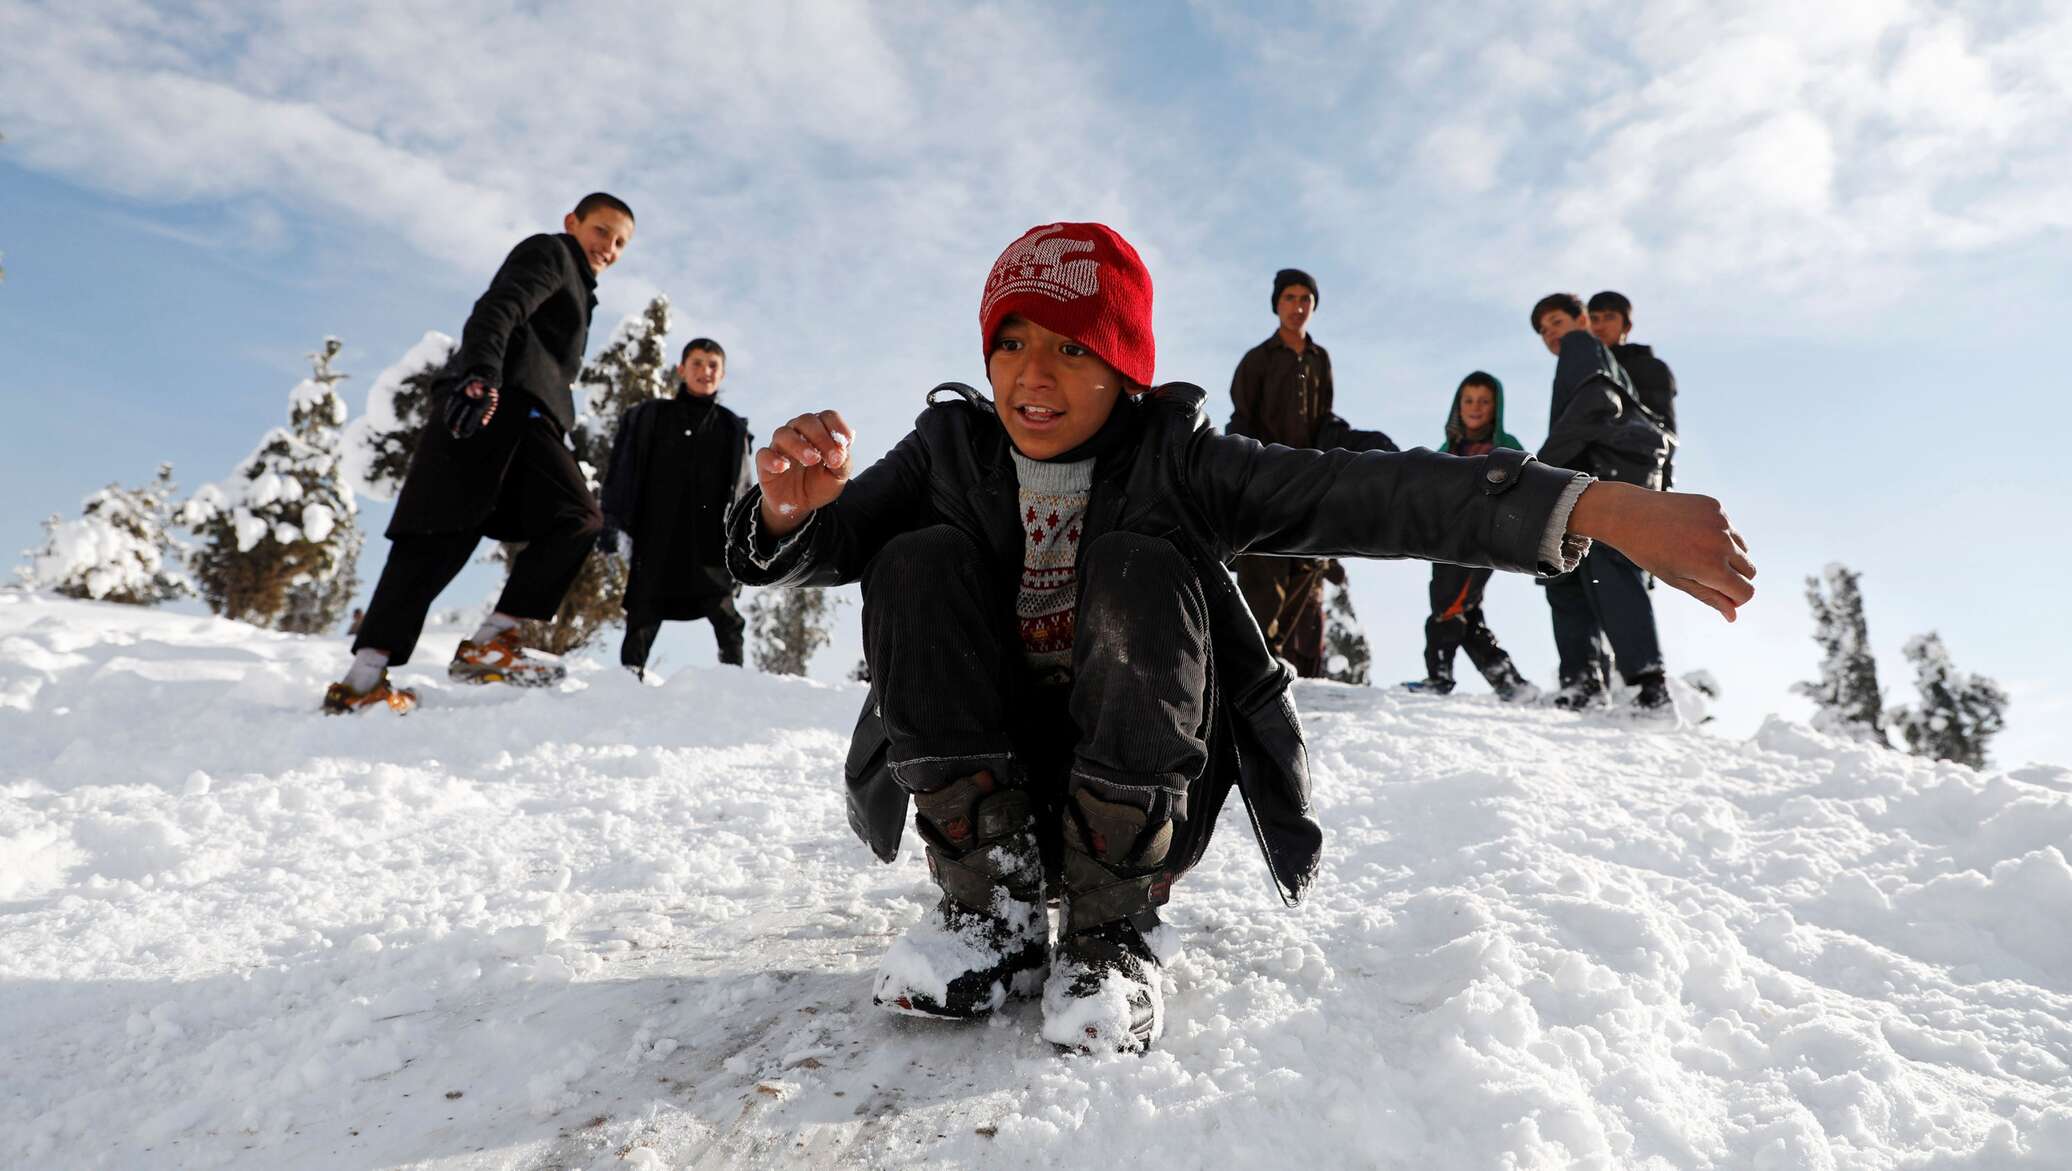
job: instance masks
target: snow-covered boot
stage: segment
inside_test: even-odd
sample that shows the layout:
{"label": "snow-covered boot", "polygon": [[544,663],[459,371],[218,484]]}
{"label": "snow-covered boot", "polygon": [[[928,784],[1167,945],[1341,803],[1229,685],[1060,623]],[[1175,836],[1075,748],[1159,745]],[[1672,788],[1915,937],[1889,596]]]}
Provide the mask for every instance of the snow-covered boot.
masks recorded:
{"label": "snow-covered boot", "polygon": [[566,674],[561,664],[543,662],[526,656],[515,627],[500,632],[486,642],[462,641],[449,665],[449,678],[458,682],[481,684],[500,682],[522,687],[545,686],[559,682]]}
{"label": "snow-covered boot", "polygon": [[944,896],[885,954],[874,987],[874,1002],[894,1011],[923,1016],[968,1019],[992,1013],[1010,994],[1029,996],[1040,990],[1050,942],[1041,857],[1028,795],[982,771],[931,792],[915,794],[917,828],[924,840],[930,872]]}
{"label": "snow-covered boot", "polygon": [[1162,870],[1175,833],[1172,818],[1162,811],[1164,796],[1155,790],[1132,791],[1122,786],[1102,785],[1103,793],[1081,778],[1064,811],[1063,918],[1056,954],[1043,995],[1043,1036],[1062,1048],[1085,1052],[1144,1051],[1163,1034],[1162,955],[1153,947],[1153,934],[1163,932],[1155,908],[1166,901],[1170,879]]}
{"label": "snow-covered boot", "polygon": [[406,714],[415,708],[418,698],[414,690],[392,686],[384,668],[374,684],[363,692],[353,691],[346,682],[334,682],[328,688],[323,700],[321,710],[326,715],[354,714],[379,706],[385,706],[398,715]]}
{"label": "snow-covered boot", "polygon": [[1664,672],[1658,669],[1642,673],[1636,680],[1637,692],[1631,704],[1635,714],[1650,719],[1673,721],[1677,718],[1676,708],[1667,684]]}
{"label": "snow-covered boot", "polygon": [[1429,650],[1426,656],[1428,670],[1426,678],[1420,681],[1411,681],[1404,684],[1407,689],[1415,692],[1448,696],[1454,689],[1456,684],[1450,662],[1437,661]]}
{"label": "snow-covered boot", "polygon": [[1484,674],[1485,678],[1502,701],[1517,704],[1533,704],[1540,698],[1540,690],[1524,677],[1512,661],[1507,657]]}
{"label": "snow-covered boot", "polygon": [[1554,696],[1552,702],[1555,707],[1571,711],[1581,711],[1603,706],[1606,701],[1606,690],[1603,683],[1596,673],[1593,671],[1585,675],[1563,679],[1561,688]]}

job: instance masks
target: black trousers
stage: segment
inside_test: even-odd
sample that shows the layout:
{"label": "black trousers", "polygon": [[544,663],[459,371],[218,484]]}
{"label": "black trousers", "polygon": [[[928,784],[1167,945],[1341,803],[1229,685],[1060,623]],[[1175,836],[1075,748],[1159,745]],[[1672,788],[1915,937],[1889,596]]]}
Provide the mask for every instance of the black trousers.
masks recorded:
{"label": "black trousers", "polygon": [[[698,615],[711,623],[717,644],[719,661],[724,664],[742,666],[744,655],[745,618],[739,613],[732,595],[723,595],[705,604],[703,613]],[[664,619],[661,615],[642,611],[628,611],[620,655],[622,665],[644,669]]]}
{"label": "black trousers", "polygon": [[865,653],[890,743],[888,759],[893,776],[910,791],[927,792],[982,769],[1029,786],[1041,808],[1082,787],[1127,791],[1176,817],[1184,817],[1186,788],[1207,764],[1209,625],[1206,595],[1184,556],[1169,542],[1126,532],[1103,535],[1081,554],[1072,681],[1065,687],[1038,687],[1024,664],[1007,586],[987,575],[985,559],[969,536],[940,525],[905,534],[888,543],[872,562],[863,580]]}
{"label": "black trousers", "polygon": [[[602,529],[601,513],[577,463],[551,420],[529,418],[497,491],[487,530],[521,533],[526,544],[514,559],[496,610],[519,618],[551,620]],[[479,529],[453,533],[399,535],[395,537],[352,649],[386,650],[391,666],[408,663],[434,600],[466,565],[483,534]]]}
{"label": "black trousers", "polygon": [[1594,676],[1602,679],[1604,646],[1607,640],[1621,676],[1627,684],[1635,684],[1645,675],[1662,673],[1663,661],[1645,574],[1622,554],[1600,543],[1593,546],[1578,569],[1545,585],[1557,647],[1561,682],[1565,686]]}
{"label": "black trousers", "polygon": [[1509,656],[1498,643],[1483,614],[1481,602],[1494,570],[1439,563],[1433,564],[1430,591],[1431,614],[1425,625],[1425,659],[1427,678],[1451,679],[1456,650],[1464,649],[1479,672],[1494,685],[1498,679],[1515,675]]}

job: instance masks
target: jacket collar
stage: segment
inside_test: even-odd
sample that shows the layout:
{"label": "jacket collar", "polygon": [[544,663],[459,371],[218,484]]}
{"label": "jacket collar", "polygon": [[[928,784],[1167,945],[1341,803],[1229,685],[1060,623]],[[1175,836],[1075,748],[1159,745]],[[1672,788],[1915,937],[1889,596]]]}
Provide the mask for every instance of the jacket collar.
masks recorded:
{"label": "jacket collar", "polygon": [[558,238],[569,251],[574,262],[576,270],[583,281],[586,289],[594,292],[598,282],[597,275],[592,269],[579,243],[572,234],[560,233]]}

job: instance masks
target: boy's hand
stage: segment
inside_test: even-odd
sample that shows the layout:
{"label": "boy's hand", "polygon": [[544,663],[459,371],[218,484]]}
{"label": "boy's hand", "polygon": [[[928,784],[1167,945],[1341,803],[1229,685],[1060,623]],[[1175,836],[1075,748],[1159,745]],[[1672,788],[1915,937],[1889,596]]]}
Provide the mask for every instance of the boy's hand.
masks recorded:
{"label": "boy's hand", "polygon": [[1586,488],[1570,517],[1569,532],[1605,542],[1660,579],[1702,601],[1733,622],[1738,607],[1753,598],[1755,569],[1744,540],[1733,528],[1716,499],[1696,494],[1651,491],[1627,484],[1599,481]]}
{"label": "boy's hand", "polygon": [[855,434],[837,412],[829,410],[801,415],[775,431],[768,445],[756,452],[755,465],[762,491],[761,515],[765,530],[773,536],[783,536],[803,525],[813,511],[833,501],[843,491],[850,472],[850,448]]}

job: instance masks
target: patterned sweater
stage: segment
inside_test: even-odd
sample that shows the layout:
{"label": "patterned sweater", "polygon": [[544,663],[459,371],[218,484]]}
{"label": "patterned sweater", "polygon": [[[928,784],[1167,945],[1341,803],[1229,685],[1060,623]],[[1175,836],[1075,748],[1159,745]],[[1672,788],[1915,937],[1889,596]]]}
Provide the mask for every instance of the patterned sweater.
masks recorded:
{"label": "patterned sweater", "polygon": [[1048,463],[1032,460],[1010,449],[1018,472],[1020,516],[1024,539],[1024,561],[1016,602],[1016,612],[1025,661],[1044,683],[1062,682],[1070,678],[1077,597],[1076,562],[1096,462],[1092,458],[1069,463]]}

